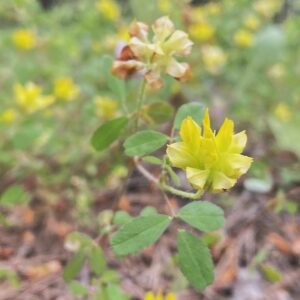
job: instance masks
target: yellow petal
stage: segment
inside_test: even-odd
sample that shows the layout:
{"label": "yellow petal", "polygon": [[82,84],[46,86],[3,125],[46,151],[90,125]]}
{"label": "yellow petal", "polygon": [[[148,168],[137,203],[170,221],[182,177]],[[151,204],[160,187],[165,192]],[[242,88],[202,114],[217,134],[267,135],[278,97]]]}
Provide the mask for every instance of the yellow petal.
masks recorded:
{"label": "yellow petal", "polygon": [[180,128],[180,135],[184,143],[189,147],[191,147],[192,152],[196,152],[199,150],[200,144],[200,138],[201,130],[199,126],[197,124],[192,118],[193,117],[188,117],[183,120],[183,121]]}
{"label": "yellow petal", "polygon": [[151,292],[147,292],[144,297],[144,300],[156,300],[154,294]]}
{"label": "yellow petal", "polygon": [[204,138],[214,138],[214,134],[210,126],[210,120],[208,108],[206,108],[205,113],[202,124],[203,126],[203,134]]}
{"label": "yellow petal", "polygon": [[160,291],[157,295],[155,300],[163,300],[163,296],[161,292]]}
{"label": "yellow petal", "polygon": [[233,134],[232,142],[229,151],[233,153],[241,153],[244,149],[246,145],[247,141],[247,136],[245,131],[243,131],[238,133],[234,135]]}
{"label": "yellow petal", "polygon": [[176,30],[171,36],[168,41],[164,44],[164,48],[167,53],[172,54],[182,55],[186,55],[190,54],[193,44],[193,43],[188,37],[187,33],[184,32],[180,30]]}
{"label": "yellow petal", "polygon": [[131,37],[136,37],[144,42],[148,41],[147,40],[148,32],[148,25],[142,22],[139,22],[135,21],[130,24],[129,33]]}
{"label": "yellow petal", "polygon": [[232,120],[226,118],[223,123],[216,136],[216,142],[220,151],[226,151],[230,145],[232,140],[233,132],[234,128],[234,124]]}
{"label": "yellow petal", "polygon": [[129,42],[129,46],[132,51],[133,51],[134,55],[135,55],[139,58],[143,57],[147,57],[150,55],[150,51],[147,43],[143,41],[136,37],[132,37]]}
{"label": "yellow petal", "polygon": [[197,166],[198,164],[197,160],[193,157],[189,151],[189,149],[184,145],[185,144],[180,142],[178,143],[174,143],[170,145],[167,146],[167,154],[173,166],[184,169],[189,166]]}
{"label": "yellow petal", "polygon": [[160,18],[155,21],[152,27],[154,34],[155,34],[153,40],[154,42],[161,41],[161,42],[165,40],[168,36],[169,37],[174,30],[174,25],[172,21],[166,16]]}
{"label": "yellow petal", "polygon": [[228,161],[230,165],[233,169],[237,169],[239,171],[239,175],[245,174],[248,170],[253,160],[252,158],[244,155],[238,154],[229,154],[227,157]]}
{"label": "yellow petal", "polygon": [[144,76],[145,79],[147,83],[147,87],[152,91],[160,89],[163,85],[163,80],[161,78],[159,73],[152,71],[148,71]]}
{"label": "yellow petal", "polygon": [[167,294],[165,300],[176,300],[176,297],[174,293],[171,292]]}
{"label": "yellow petal", "polygon": [[172,57],[171,56],[168,60],[168,63],[166,69],[166,73],[175,78],[178,79],[182,78],[187,72],[189,69],[189,68],[188,64],[184,63],[180,63],[175,59]]}
{"label": "yellow petal", "polygon": [[203,189],[208,177],[209,173],[209,171],[207,170],[201,170],[193,168],[188,167],[187,169],[186,167],[186,173],[188,181],[192,184],[192,186],[198,189]]}
{"label": "yellow petal", "polygon": [[216,192],[229,189],[236,183],[236,179],[234,179],[227,177],[224,173],[220,172],[216,172],[214,175],[212,185],[212,190]]}

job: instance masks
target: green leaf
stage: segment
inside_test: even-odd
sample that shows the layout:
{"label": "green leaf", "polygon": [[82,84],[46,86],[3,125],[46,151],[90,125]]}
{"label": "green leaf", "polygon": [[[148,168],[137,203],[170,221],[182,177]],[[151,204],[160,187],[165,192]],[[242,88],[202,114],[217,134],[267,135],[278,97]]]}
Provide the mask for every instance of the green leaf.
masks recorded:
{"label": "green leaf", "polygon": [[113,61],[112,57],[108,55],[104,55],[101,60],[102,64],[103,72],[107,81],[107,84],[112,93],[121,101],[125,101],[126,95],[126,90],[125,81],[118,78],[111,74],[111,70]]}
{"label": "green leaf", "polygon": [[163,163],[164,162],[160,159],[154,156],[147,156],[143,157],[143,160],[148,163],[158,165],[162,165]]}
{"label": "green leaf", "polygon": [[272,266],[270,265],[264,264],[260,266],[260,269],[265,278],[269,281],[273,283],[275,283],[281,281],[282,277],[282,275],[279,270]]}
{"label": "green leaf", "polygon": [[165,102],[155,102],[144,106],[143,109],[143,113],[145,118],[150,122],[156,124],[161,124],[167,122],[172,118],[174,111],[173,107],[169,104]]}
{"label": "green leaf", "polygon": [[113,220],[113,224],[116,225],[123,225],[129,223],[133,219],[127,212],[123,211],[117,211],[114,216]]}
{"label": "green leaf", "polygon": [[120,135],[122,131],[127,124],[129,120],[125,117],[120,117],[115,119],[108,121],[100,126],[95,132],[92,137],[91,139],[91,143],[95,150],[100,151],[104,150],[105,149],[113,143]]}
{"label": "green leaf", "polygon": [[200,125],[202,121],[204,114],[204,105],[198,102],[192,102],[183,105],[179,108],[176,114],[173,126],[175,129],[179,129],[183,120],[187,117],[190,116],[192,117],[194,121]]}
{"label": "green leaf", "polygon": [[219,207],[209,202],[205,201],[195,201],[188,204],[182,208],[179,212],[179,218],[186,222],[190,225],[204,232],[207,232],[215,230],[223,226],[224,222],[224,214],[223,210]]}
{"label": "green leaf", "polygon": [[111,284],[106,287],[106,292],[107,300],[129,300],[129,296],[125,294],[119,286],[115,284]]}
{"label": "green leaf", "polygon": [[77,281],[72,281],[68,286],[72,293],[77,296],[84,296],[88,294],[88,290],[87,289],[84,285]]}
{"label": "green leaf", "polygon": [[144,216],[144,217],[152,215],[156,215],[157,213],[157,212],[156,208],[149,206],[146,207],[141,211],[140,216]]}
{"label": "green leaf", "polygon": [[103,273],[106,268],[106,261],[105,256],[103,251],[100,247],[99,245],[94,245],[90,250],[90,254],[89,256],[91,269],[97,274],[100,275]]}
{"label": "green leaf", "polygon": [[158,132],[151,130],[143,130],[145,131],[140,131],[127,138],[124,144],[125,150],[126,155],[131,156],[140,156],[145,155],[151,153],[160,148],[168,141],[168,136],[165,135],[159,132]]}
{"label": "green leaf", "polygon": [[119,283],[120,281],[120,277],[118,273],[114,270],[107,270],[102,274],[101,279],[102,282],[107,284],[110,283]]}
{"label": "green leaf", "polygon": [[75,231],[68,234],[65,240],[65,245],[73,251],[76,251],[88,249],[94,245],[95,245],[95,243],[89,236],[85,234],[80,232]]}
{"label": "green leaf", "polygon": [[26,203],[29,199],[29,196],[22,186],[17,185],[13,185],[6,189],[4,193],[2,195],[0,199],[0,204],[5,206],[10,207],[18,204],[22,204]]}
{"label": "green leaf", "polygon": [[63,273],[63,277],[66,282],[70,282],[71,280],[75,278],[75,277],[81,270],[85,260],[85,256],[83,252],[78,252],[73,256],[66,266]]}
{"label": "green leaf", "polygon": [[135,219],[129,223],[124,225],[118,232],[114,234],[112,238],[111,243],[113,249],[117,255],[126,255],[135,252],[144,248],[156,242],[166,229],[171,222],[171,218],[169,216],[160,214],[155,214],[144,217],[139,217]]}
{"label": "green leaf", "polygon": [[214,245],[220,241],[221,239],[221,238],[220,234],[219,234],[215,232],[210,232],[212,233],[205,233],[201,238],[201,239],[204,243],[205,245],[209,247]]}
{"label": "green leaf", "polygon": [[214,268],[211,256],[209,250],[205,244],[197,237],[185,231],[180,231],[178,234],[178,245],[179,257],[178,255],[179,266],[182,272],[194,288],[201,290],[203,289],[213,282],[214,278],[214,274],[213,272]]}

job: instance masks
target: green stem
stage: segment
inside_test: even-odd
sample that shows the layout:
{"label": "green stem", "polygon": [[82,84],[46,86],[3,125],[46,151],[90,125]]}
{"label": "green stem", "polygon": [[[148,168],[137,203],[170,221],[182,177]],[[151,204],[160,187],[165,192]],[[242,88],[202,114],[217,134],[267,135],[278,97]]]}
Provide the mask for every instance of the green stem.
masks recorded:
{"label": "green stem", "polygon": [[139,163],[139,158],[135,156],[134,161],[134,162],[139,172],[146,178],[151,182],[152,182],[158,186],[161,190],[165,192],[169,192],[175,195],[180,196],[184,198],[195,199],[199,199],[203,192],[202,190],[199,190],[195,193],[185,192],[175,188],[169,185],[162,181],[162,177],[159,179],[155,177],[145,168]]}
{"label": "green stem", "polygon": [[147,80],[143,79],[140,89],[139,95],[137,101],[137,108],[136,112],[137,112],[136,116],[135,125],[135,131],[137,131],[139,126],[139,121],[141,112],[141,108],[143,104],[145,96],[146,85],[146,81]]}
{"label": "green stem", "polygon": [[159,185],[162,190],[165,191],[172,193],[172,194],[180,196],[184,198],[195,199],[199,199],[200,197],[203,193],[203,191],[199,190],[195,193],[185,192],[170,186],[166,184],[163,183]]}

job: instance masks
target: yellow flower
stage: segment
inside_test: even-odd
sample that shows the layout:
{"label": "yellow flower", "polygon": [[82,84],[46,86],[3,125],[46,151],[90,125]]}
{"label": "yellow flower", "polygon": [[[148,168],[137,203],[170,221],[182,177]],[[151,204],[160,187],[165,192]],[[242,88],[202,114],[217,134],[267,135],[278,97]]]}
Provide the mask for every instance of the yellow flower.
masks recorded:
{"label": "yellow flower", "polygon": [[48,96],[42,95],[42,88],[39,86],[31,82],[30,82],[23,86],[20,84],[15,84],[14,87],[14,91],[17,103],[25,112],[32,113],[45,108],[54,102],[54,97],[52,96]]}
{"label": "yellow flower", "polygon": [[206,22],[199,22],[201,23],[191,25],[189,28],[189,32],[192,38],[199,41],[204,42],[210,41],[214,36],[215,32],[215,30],[213,26]]}
{"label": "yellow flower", "polygon": [[253,44],[253,35],[250,31],[242,29],[236,32],[234,36],[234,40],[235,44],[241,47],[246,47],[244,48],[251,47]]}
{"label": "yellow flower", "polygon": [[164,298],[162,294],[163,293],[159,293],[156,295],[152,292],[147,292],[144,297],[144,300],[176,300],[176,298],[175,294],[170,292],[171,293],[168,293]]}
{"label": "yellow flower", "polygon": [[291,111],[289,107],[285,104],[283,103],[279,103],[275,108],[274,112],[277,118],[282,121],[286,122],[290,120],[291,116]]}
{"label": "yellow flower", "polygon": [[152,26],[153,33],[152,40],[149,40],[148,25],[141,22],[133,22],[130,27],[130,34],[131,38],[126,46],[122,50],[118,60],[113,63],[112,73],[123,79],[127,78],[138,71],[144,76],[150,88],[154,90],[160,88],[163,83],[161,77],[161,73],[163,72],[179,80],[186,80],[189,74],[189,68],[188,64],[178,62],[175,57],[188,55],[191,51],[193,43],[188,39],[188,35],[184,32],[180,30],[175,30],[174,25],[167,16],[157,19]]}
{"label": "yellow flower", "polygon": [[203,7],[206,12],[210,15],[215,16],[217,16],[221,14],[221,8],[220,3],[219,3],[212,2],[208,3]]}
{"label": "yellow flower", "polygon": [[265,17],[267,18],[271,18],[276,12],[280,10],[280,8],[282,5],[282,0],[260,0],[254,3],[254,9],[259,13]]}
{"label": "yellow flower", "polygon": [[6,109],[8,110],[4,110],[0,115],[0,122],[7,123],[11,123],[15,121],[17,117],[17,112],[13,109]]}
{"label": "yellow flower", "polygon": [[258,29],[261,23],[259,18],[256,16],[252,14],[253,15],[249,15],[245,18],[244,23],[245,27],[251,30],[254,30]]}
{"label": "yellow flower", "polygon": [[170,12],[172,9],[172,5],[171,0],[158,0],[158,7],[160,11],[166,14],[170,13]]}
{"label": "yellow flower", "polygon": [[188,117],[181,123],[180,136],[183,141],[168,145],[167,154],[173,166],[179,168],[184,169],[188,180],[195,189],[214,192],[218,192],[230,189],[236,182],[239,177],[247,172],[252,162],[252,158],[241,154],[245,147],[247,139],[246,133],[244,131],[234,134],[234,125],[233,120],[225,119],[217,134],[210,128],[210,120],[208,110],[206,110],[202,125],[203,129],[200,128],[191,117]]}
{"label": "yellow flower", "polygon": [[213,74],[217,74],[219,73],[226,62],[227,59],[225,54],[222,49],[216,46],[207,46],[209,45],[202,47],[201,51],[203,64],[208,71]]}
{"label": "yellow flower", "polygon": [[108,97],[102,96],[96,96],[95,99],[96,111],[100,118],[109,119],[113,118],[116,114],[118,106],[118,103],[114,100]]}
{"label": "yellow flower", "polygon": [[21,29],[19,30],[15,31],[12,36],[12,40],[16,47],[24,50],[28,50],[32,49],[37,45],[36,36],[33,31]]}
{"label": "yellow flower", "polygon": [[96,4],[96,6],[99,12],[106,18],[111,21],[116,21],[119,19],[120,15],[120,9],[118,5],[115,1],[111,0],[99,0]]}
{"label": "yellow flower", "polygon": [[128,32],[127,28],[122,26],[123,27],[119,27],[117,34],[117,35],[119,39],[120,42],[120,40],[123,41],[128,41],[130,37]]}
{"label": "yellow flower", "polygon": [[277,79],[279,79],[285,76],[286,75],[286,71],[283,65],[281,64],[275,64],[271,66],[268,71],[268,75],[272,78]]}
{"label": "yellow flower", "polygon": [[79,87],[73,82],[72,78],[66,77],[61,77],[63,78],[59,78],[54,81],[54,90],[53,92],[55,96],[59,99],[67,101],[71,101],[75,99],[78,96],[79,92]]}

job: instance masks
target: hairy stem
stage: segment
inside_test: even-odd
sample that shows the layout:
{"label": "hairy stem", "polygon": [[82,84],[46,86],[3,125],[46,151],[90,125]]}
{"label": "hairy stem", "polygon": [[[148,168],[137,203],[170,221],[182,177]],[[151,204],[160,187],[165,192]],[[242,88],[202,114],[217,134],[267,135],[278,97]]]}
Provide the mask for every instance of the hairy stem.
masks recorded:
{"label": "hairy stem", "polygon": [[163,192],[168,192],[181,197],[185,198],[194,199],[194,200],[199,199],[203,192],[202,190],[198,190],[198,191],[194,193],[182,191],[171,186],[165,183],[160,181],[159,179],[155,177],[143,166],[139,163],[139,158],[135,156],[134,161],[136,167],[141,174],[151,182],[152,182],[158,186]]}
{"label": "hairy stem", "polygon": [[139,126],[139,121],[141,113],[141,108],[143,104],[145,96],[146,86],[146,81],[144,78],[141,84],[140,91],[137,100],[137,105],[136,114],[135,125],[134,130],[137,131]]}

